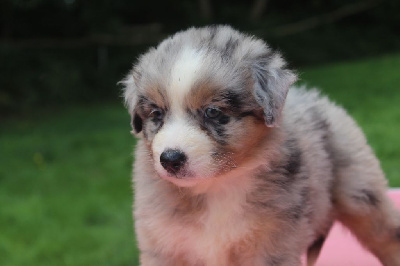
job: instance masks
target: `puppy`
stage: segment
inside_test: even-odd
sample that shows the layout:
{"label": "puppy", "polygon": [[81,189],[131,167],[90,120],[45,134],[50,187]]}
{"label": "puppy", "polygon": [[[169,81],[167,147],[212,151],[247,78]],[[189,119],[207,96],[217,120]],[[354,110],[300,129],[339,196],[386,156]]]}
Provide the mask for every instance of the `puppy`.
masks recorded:
{"label": "puppy", "polygon": [[302,254],[308,254],[308,262],[311,266],[316,259],[332,223],[337,220],[347,226],[363,245],[380,259],[384,265],[400,265],[400,216],[386,195],[386,182],[379,164],[360,129],[345,111],[314,91],[307,91],[301,88],[290,87],[296,80],[296,75],[286,67],[279,53],[272,51],[262,40],[237,32],[226,25],[201,28],[193,28],[176,34],[141,56],[123,83],[125,100],[132,118],[133,133],[138,136],[133,178],[135,190],[134,217],[142,265],[201,265],[208,266],[239,265],[300,265]]}

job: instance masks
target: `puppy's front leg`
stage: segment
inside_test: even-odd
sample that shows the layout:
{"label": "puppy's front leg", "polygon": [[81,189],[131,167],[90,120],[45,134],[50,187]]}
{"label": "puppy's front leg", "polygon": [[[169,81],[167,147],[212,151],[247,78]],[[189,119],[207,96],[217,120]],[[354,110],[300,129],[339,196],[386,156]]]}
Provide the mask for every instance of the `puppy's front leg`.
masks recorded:
{"label": "puppy's front leg", "polygon": [[305,239],[301,234],[296,234],[296,231],[292,235],[296,237],[286,237],[281,234],[280,233],[281,237],[275,235],[274,239],[266,239],[263,247],[260,247],[261,249],[252,253],[245,253],[249,249],[242,250],[233,256],[232,255],[231,260],[228,265],[231,266],[295,266],[301,266],[301,260],[302,252],[301,245],[298,245],[298,239]]}

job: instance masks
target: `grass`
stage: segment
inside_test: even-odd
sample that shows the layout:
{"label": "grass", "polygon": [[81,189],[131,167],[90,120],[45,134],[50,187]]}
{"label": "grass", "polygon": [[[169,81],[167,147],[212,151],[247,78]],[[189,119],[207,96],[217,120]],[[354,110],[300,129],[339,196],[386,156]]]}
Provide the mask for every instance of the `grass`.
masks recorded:
{"label": "grass", "polygon": [[35,114],[33,118],[3,125],[0,137],[0,201],[2,206],[0,210],[0,265],[135,265],[137,261],[137,252],[135,246],[131,212],[132,198],[130,175],[132,160],[133,139],[129,132],[129,117],[120,105],[98,106],[94,105],[89,108],[75,107],[51,114]]}
{"label": "grass", "polygon": [[[129,117],[121,104],[76,106],[50,112],[45,110],[37,111],[23,119],[8,121],[0,125],[0,265],[137,265],[138,258],[131,214],[132,197],[130,175],[134,140],[129,133]],[[383,168],[392,186],[400,186],[400,167],[398,161],[400,157],[400,139],[397,132],[400,132],[400,109],[397,105],[400,101],[400,76],[397,71],[400,67],[400,53],[389,56],[339,64],[321,66],[300,71],[301,82],[322,88],[325,94],[348,109],[365,131],[370,143],[381,160]]]}

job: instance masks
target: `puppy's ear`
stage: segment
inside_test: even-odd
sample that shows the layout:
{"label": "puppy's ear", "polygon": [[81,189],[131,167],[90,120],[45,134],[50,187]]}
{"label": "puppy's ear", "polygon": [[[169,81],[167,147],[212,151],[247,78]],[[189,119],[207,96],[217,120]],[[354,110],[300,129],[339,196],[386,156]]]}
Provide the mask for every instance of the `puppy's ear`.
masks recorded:
{"label": "puppy's ear", "polygon": [[137,86],[137,81],[139,78],[139,74],[134,68],[127,76],[127,77],[118,83],[123,85],[123,93],[126,106],[131,116],[131,125],[133,129],[132,133],[137,134],[141,132],[143,124],[142,118],[138,115],[137,110],[138,99]]}
{"label": "puppy's ear", "polygon": [[282,58],[279,53],[267,53],[256,58],[255,59],[252,65],[252,75],[254,82],[253,92],[257,102],[263,109],[263,113],[266,125],[269,127],[277,126],[277,123],[284,104],[289,87],[297,80],[297,76],[291,71],[285,68],[286,63]]}

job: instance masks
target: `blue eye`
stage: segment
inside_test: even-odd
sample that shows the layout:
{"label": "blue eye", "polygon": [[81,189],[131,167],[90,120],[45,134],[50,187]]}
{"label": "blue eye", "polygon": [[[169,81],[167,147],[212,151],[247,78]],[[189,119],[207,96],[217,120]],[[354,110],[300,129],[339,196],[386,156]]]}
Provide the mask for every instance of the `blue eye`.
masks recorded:
{"label": "blue eye", "polygon": [[211,108],[207,108],[205,111],[205,115],[208,119],[209,118],[213,119],[219,117],[221,114],[221,110],[217,109],[219,108],[212,107]]}

